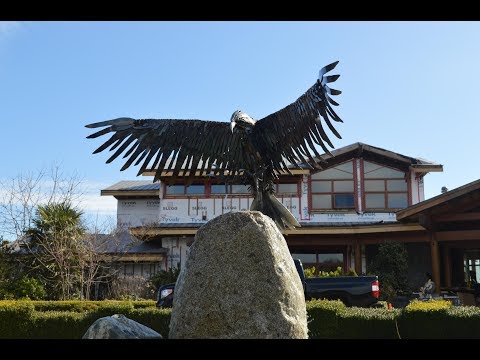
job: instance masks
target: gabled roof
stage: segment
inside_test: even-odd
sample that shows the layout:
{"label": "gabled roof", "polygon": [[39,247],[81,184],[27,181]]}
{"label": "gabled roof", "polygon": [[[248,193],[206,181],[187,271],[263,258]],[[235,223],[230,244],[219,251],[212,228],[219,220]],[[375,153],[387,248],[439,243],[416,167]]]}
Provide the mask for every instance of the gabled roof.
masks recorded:
{"label": "gabled roof", "polygon": [[[168,249],[162,247],[161,243],[157,242],[146,243],[133,236],[129,231],[121,231],[114,234],[93,234],[87,235],[94,250],[97,254],[111,255],[115,254],[120,255],[151,254],[164,254],[168,253]],[[28,235],[14,241],[9,245],[14,254],[24,255],[38,250],[35,248],[29,248],[28,245],[32,239]]]}
{"label": "gabled roof", "polygon": [[99,234],[95,235],[96,252],[99,254],[123,254],[127,255],[138,254],[164,254],[168,252],[168,249],[162,247],[161,243],[158,242],[146,243],[131,235],[130,231],[123,231],[113,235],[107,234]]}
{"label": "gabled roof", "polygon": [[480,179],[449,191],[401,210],[396,213],[397,220],[405,222],[414,221],[418,221],[420,216],[427,213],[433,213],[438,214],[450,212],[454,209],[459,210],[466,210],[469,202],[474,206],[480,207]]}
{"label": "gabled roof", "polygon": [[[331,155],[321,154],[327,163],[320,163],[324,170],[356,157],[361,157],[367,160],[378,162],[385,165],[390,166],[406,171],[413,169],[416,173],[439,172],[443,172],[443,165],[421,158],[417,158],[408,156],[384,149],[359,142],[331,151]],[[160,184],[152,182],[148,180],[142,180],[138,181],[121,181],[105,189],[101,190],[101,195],[126,196],[159,196]],[[294,169],[291,173],[298,174],[307,174],[311,171],[305,165],[303,170]],[[154,175],[153,169],[146,169],[142,175]]]}
{"label": "gabled roof", "polygon": [[139,195],[147,195],[159,196],[160,183],[154,183],[150,180],[137,180],[133,181],[121,181],[114,184],[105,189],[101,189],[101,195],[126,196],[130,194]]}
{"label": "gabled roof", "polygon": [[332,155],[322,154],[322,157],[326,160],[327,164],[322,166],[325,168],[331,167],[355,157],[361,157],[367,160],[375,161],[387,165],[401,169],[405,171],[412,169],[416,172],[422,173],[431,172],[443,172],[443,165],[421,158],[417,158],[405,155],[381,148],[369,145],[361,142],[358,142],[353,144],[331,151]]}

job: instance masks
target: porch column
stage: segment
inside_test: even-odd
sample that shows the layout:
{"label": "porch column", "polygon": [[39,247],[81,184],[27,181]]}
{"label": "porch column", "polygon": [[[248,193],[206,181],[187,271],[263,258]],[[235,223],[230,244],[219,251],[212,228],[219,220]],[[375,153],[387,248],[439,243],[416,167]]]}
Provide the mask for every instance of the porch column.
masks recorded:
{"label": "porch column", "polygon": [[452,286],[451,261],[450,250],[449,246],[445,243],[444,250],[444,254],[443,261],[445,280],[445,284],[448,288]]}
{"label": "porch column", "polygon": [[359,275],[363,274],[362,273],[362,261],[361,250],[361,246],[360,242],[356,240],[354,244],[354,248],[355,264],[355,272]]}
{"label": "porch column", "polygon": [[432,274],[433,280],[435,284],[435,293],[439,294],[440,290],[440,263],[439,246],[434,233],[431,233],[430,242],[431,254],[432,270]]}

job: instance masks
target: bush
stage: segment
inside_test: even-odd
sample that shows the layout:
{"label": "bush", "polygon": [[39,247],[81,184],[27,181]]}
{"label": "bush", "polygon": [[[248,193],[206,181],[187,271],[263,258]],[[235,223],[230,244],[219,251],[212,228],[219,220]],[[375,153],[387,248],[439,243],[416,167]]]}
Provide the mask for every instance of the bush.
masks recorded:
{"label": "bush", "polygon": [[6,338],[10,339],[21,338],[28,338],[28,331],[32,326],[31,319],[34,312],[34,308],[30,301],[8,301],[0,301],[0,338]]}
{"label": "bush", "polygon": [[171,318],[171,309],[169,308],[162,309],[156,308],[141,308],[132,310],[129,315],[131,319],[151,328],[161,334],[163,338],[168,338],[170,318]]}
{"label": "bush", "polygon": [[99,306],[95,308],[88,312],[88,316],[91,320],[91,324],[97,319],[102,317],[111,316],[115,314],[122,314],[128,317],[130,313],[134,310],[133,303],[132,301],[124,301],[109,300],[105,301],[98,301]]}
{"label": "bush", "polygon": [[338,316],[340,312],[346,308],[345,304],[338,300],[324,300],[314,299],[306,302],[306,306],[308,322],[309,336],[311,338],[336,338],[336,334],[338,333]]}
{"label": "bush", "polygon": [[[452,305],[449,301],[441,300],[434,300],[424,301],[414,300],[405,308],[399,320],[399,328],[402,338],[416,338],[414,339],[425,338],[435,339],[442,338],[449,338],[452,329],[448,329],[446,322],[448,316],[447,311]],[[454,329],[457,331],[460,329]]]}
{"label": "bush", "polygon": [[449,307],[446,312],[447,316],[443,326],[448,329],[448,338],[455,339],[480,339],[480,308],[472,306],[463,306],[461,307]]}
{"label": "bush", "polygon": [[312,266],[312,267],[304,269],[304,274],[306,278],[311,278],[316,276],[316,270],[315,266]]}
{"label": "bush", "polygon": [[143,277],[139,276],[135,276],[123,277],[118,276],[113,278],[111,283],[110,292],[109,298],[113,299],[124,300],[142,300],[144,299],[153,298],[154,294],[149,287],[149,281]]}
{"label": "bush", "polygon": [[427,301],[423,301],[415,299],[408,304],[406,308],[406,311],[414,311],[418,310],[430,312],[429,311],[445,310],[452,306],[452,303],[449,301],[441,299],[432,299]]}
{"label": "bush", "polygon": [[339,313],[338,324],[338,331],[335,338],[359,339],[394,339],[398,338],[395,320],[401,312],[399,309],[391,310],[380,308],[368,308],[352,307],[350,308],[346,308]]}
{"label": "bush", "polygon": [[148,286],[153,294],[157,291],[160,286],[176,282],[178,277],[180,273],[180,267],[173,268],[173,267],[166,270],[162,270],[152,275],[148,281]]}
{"label": "bush", "polygon": [[82,312],[91,311],[96,308],[99,307],[102,302],[100,301],[93,301],[71,300],[65,300],[61,301],[31,301],[36,311],[40,312],[53,311],[59,311]]}
{"label": "bush", "polygon": [[91,325],[93,323],[91,318],[87,313],[83,313],[67,311],[49,311],[47,312],[35,312],[32,317],[31,321],[29,334],[28,338],[37,339],[81,339],[83,335]]}
{"label": "bush", "polygon": [[395,297],[402,293],[408,293],[408,280],[407,276],[408,270],[408,254],[403,243],[395,242],[386,242],[379,245],[378,253],[368,267],[368,272],[378,276],[380,285],[380,299],[392,302]]}
{"label": "bush", "polygon": [[134,301],[132,302],[134,309],[148,308],[155,307],[156,305],[156,301],[154,300],[140,300],[138,301]]}
{"label": "bush", "polygon": [[[365,339],[398,338],[396,322],[402,339],[419,338],[465,338],[480,339],[480,307],[452,307],[450,303],[442,300],[423,301],[412,301],[405,309],[365,308],[347,307],[339,300],[320,300],[316,299],[306,302],[309,333],[309,338],[361,338]],[[26,301],[0,301],[0,338],[80,339],[89,327],[99,318],[116,314],[122,314],[160,333],[164,338],[168,337],[171,309],[159,309],[154,306],[154,301],[133,302],[129,301]]]}
{"label": "bush", "polygon": [[23,299],[27,298],[28,299],[37,300],[44,299],[47,295],[43,284],[38,280],[32,277],[24,276],[19,279],[13,282],[10,290],[14,297],[18,299]]}

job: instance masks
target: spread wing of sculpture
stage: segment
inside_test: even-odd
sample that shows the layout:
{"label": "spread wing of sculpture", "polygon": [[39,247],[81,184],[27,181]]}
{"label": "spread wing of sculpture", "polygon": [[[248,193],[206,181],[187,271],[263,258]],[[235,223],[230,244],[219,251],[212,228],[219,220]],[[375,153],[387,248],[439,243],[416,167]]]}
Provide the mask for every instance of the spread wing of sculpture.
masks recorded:
{"label": "spread wing of sculpture", "polygon": [[108,148],[114,153],[105,163],[109,163],[122,154],[127,159],[121,170],[125,170],[131,165],[141,165],[137,177],[147,169],[153,169],[155,173],[154,182],[169,172],[169,177],[164,179],[168,185],[174,184],[180,173],[184,178],[188,187],[199,174],[223,178],[227,183],[248,185],[254,199],[249,210],[257,210],[272,218],[280,229],[300,227],[299,223],[286,207],[274,196],[275,181],[280,174],[292,174],[290,169],[322,169],[321,165],[325,161],[316,149],[315,144],[319,145],[325,153],[330,154],[326,144],[334,148],[326,132],[326,126],[336,137],[341,138],[331,121],[342,122],[331,106],[339,106],[331,97],[342,92],[331,88],[327,84],[336,81],[340,75],[326,75],[337,65],[338,61],[323,67],[315,84],[295,101],[282,109],[257,121],[239,109],[233,113],[229,122],[224,122],[190,119],[143,119],[121,118],[89,124],[86,128],[104,128],[86,137],[93,138],[112,133],[111,137],[92,153],[98,153]]}

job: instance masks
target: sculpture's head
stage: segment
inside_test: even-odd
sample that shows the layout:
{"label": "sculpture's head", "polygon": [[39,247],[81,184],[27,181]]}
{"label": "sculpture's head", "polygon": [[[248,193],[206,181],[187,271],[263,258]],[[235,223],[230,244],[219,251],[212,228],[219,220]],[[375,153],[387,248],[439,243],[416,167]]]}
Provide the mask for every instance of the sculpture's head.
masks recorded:
{"label": "sculpture's head", "polygon": [[255,120],[251,118],[248,114],[245,113],[240,110],[236,110],[232,115],[230,120],[231,122],[230,127],[233,134],[233,132],[235,127],[237,126],[240,128],[244,129],[253,127],[255,124]]}

